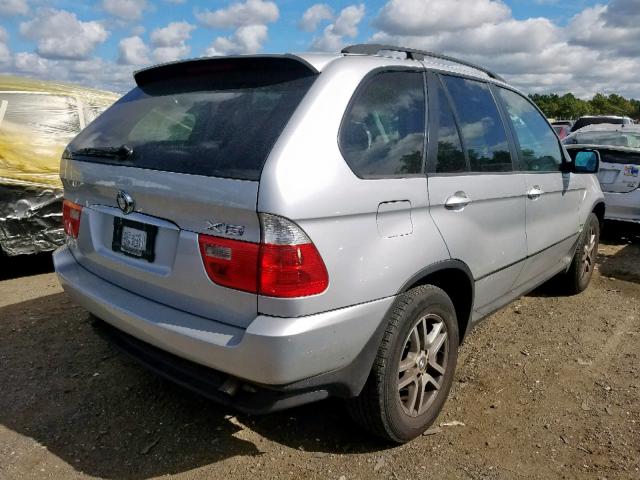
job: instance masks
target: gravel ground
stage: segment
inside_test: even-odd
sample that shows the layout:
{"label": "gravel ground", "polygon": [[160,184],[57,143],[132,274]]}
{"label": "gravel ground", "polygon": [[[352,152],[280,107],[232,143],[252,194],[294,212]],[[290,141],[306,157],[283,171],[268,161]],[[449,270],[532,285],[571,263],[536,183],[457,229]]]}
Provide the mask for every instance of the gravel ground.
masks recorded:
{"label": "gravel ground", "polygon": [[600,269],[587,292],[575,297],[557,297],[545,286],[502,310],[476,328],[461,349],[460,362],[451,396],[430,434],[401,447],[390,447],[366,436],[351,423],[339,401],[331,400],[268,416],[249,417],[212,403],[154,376],[115,350],[95,334],[86,312],[73,304],[60,289],[47,256],[3,263],[0,273],[0,479],[59,478],[141,479],[169,475],[182,479],[226,478],[317,478],[328,479],[383,478],[495,478],[640,479],[640,236],[612,226],[600,249]]}

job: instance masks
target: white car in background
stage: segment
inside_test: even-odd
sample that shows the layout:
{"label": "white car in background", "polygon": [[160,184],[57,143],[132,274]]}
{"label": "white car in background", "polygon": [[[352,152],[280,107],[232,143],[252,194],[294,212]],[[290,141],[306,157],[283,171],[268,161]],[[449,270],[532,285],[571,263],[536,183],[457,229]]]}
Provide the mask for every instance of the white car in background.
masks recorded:
{"label": "white car in background", "polygon": [[564,138],[563,142],[571,155],[572,150],[587,148],[592,148],[599,151],[601,160],[598,176],[605,199],[606,206],[605,219],[636,223],[640,223],[640,125],[632,124],[621,125],[605,124],[598,124],[585,127]]}

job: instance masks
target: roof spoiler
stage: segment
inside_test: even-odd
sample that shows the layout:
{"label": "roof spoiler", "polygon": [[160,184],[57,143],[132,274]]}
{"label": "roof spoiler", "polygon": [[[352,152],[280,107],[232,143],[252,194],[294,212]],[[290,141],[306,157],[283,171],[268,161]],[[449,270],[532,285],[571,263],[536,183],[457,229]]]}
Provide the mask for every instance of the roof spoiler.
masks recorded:
{"label": "roof spoiler", "polygon": [[292,75],[305,76],[319,74],[318,70],[305,60],[300,57],[290,54],[281,55],[259,55],[208,57],[166,63],[139,70],[133,73],[136,84],[141,87],[148,84],[173,78],[198,76],[229,71],[240,72],[244,70],[248,72],[257,70],[286,71]]}

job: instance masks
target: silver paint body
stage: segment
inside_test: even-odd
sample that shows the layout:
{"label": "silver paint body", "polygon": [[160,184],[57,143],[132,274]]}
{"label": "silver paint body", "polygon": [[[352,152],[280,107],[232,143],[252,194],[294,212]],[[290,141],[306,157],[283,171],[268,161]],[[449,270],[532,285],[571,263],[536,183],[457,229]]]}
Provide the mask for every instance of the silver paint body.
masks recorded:
{"label": "silver paint body", "polygon": [[[266,384],[285,384],[346,366],[360,353],[383,320],[396,295],[422,270],[452,258],[468,265],[476,287],[471,323],[567,268],[584,221],[602,196],[596,176],[555,173],[435,176],[366,180],[354,176],[341,154],[337,140],[340,123],[354,91],[368,73],[379,67],[406,67],[458,73],[499,84],[482,72],[444,62],[402,60],[377,56],[300,54],[321,73],[295,112],[267,159],[259,183],[64,160],[60,169],[67,199],[83,205],[79,238],[56,252],[55,267],[65,288],[81,304],[102,319],[143,340],[185,358],[250,381]],[[210,225],[220,223],[245,226],[242,240],[260,241],[259,212],[273,213],[293,220],[305,231],[323,257],[329,276],[329,286],[324,293],[306,298],[284,299],[253,295],[219,286],[208,280],[198,248],[197,233],[211,234]],[[116,205],[117,191],[124,190],[136,200],[136,211],[126,217],[159,226],[154,264],[111,251],[113,217],[123,215]],[[443,207],[447,198],[459,191],[465,192],[472,203],[456,211]],[[527,192],[536,185],[544,191],[537,199],[527,198]]]}

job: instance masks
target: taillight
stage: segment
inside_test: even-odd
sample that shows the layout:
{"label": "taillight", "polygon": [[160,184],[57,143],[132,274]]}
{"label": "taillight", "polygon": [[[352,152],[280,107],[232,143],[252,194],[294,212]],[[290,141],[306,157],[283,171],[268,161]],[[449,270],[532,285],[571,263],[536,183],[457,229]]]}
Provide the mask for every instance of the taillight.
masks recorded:
{"label": "taillight", "polygon": [[64,230],[66,234],[74,238],[77,238],[79,233],[81,214],[82,210],[82,206],[78,204],[72,202],[68,200],[63,200],[63,220]]}
{"label": "taillight", "polygon": [[307,296],[322,293],[328,287],[328,274],[323,261],[315,246],[301,229],[294,223],[284,218],[268,214],[260,214],[262,231],[262,240],[259,244],[199,234],[200,248],[206,270],[211,280],[218,284],[231,288],[273,297],[290,298]]}
{"label": "taillight", "polygon": [[268,214],[261,214],[262,238],[259,269],[259,291],[261,295],[287,298],[308,296],[322,293],[328,287],[328,274],[323,261],[315,246],[302,229],[292,222],[282,217]]}

